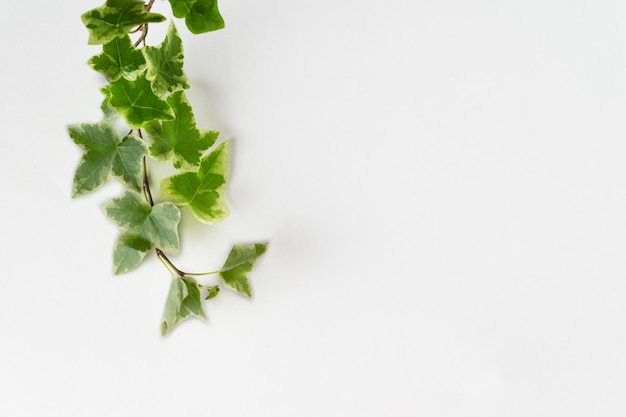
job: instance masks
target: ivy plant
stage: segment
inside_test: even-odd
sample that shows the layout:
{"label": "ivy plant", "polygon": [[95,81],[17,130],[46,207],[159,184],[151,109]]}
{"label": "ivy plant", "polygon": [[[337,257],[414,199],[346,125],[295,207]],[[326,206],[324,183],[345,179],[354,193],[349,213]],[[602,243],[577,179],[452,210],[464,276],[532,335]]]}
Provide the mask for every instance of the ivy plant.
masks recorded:
{"label": "ivy plant", "polygon": [[[252,297],[249,275],[256,261],[267,250],[266,242],[234,245],[221,269],[209,272],[186,272],[178,268],[170,258],[178,254],[180,245],[179,228],[181,209],[185,207],[200,223],[213,224],[225,219],[230,212],[225,199],[228,165],[228,141],[218,141],[218,131],[198,128],[191,105],[184,93],[192,85],[184,70],[183,42],[172,19],[164,39],[158,46],[146,46],[149,24],[164,22],[167,17],[151,11],[155,0],[106,0],[105,4],[88,11],[81,16],[89,34],[88,44],[100,46],[101,51],[86,62],[108,82],[102,89],[102,117],[99,121],[68,126],[69,137],[84,151],[74,175],[72,197],[79,197],[95,191],[114,178],[126,188],[123,194],[105,203],[103,207],[105,215],[119,227],[119,236],[113,250],[113,271],[116,275],[125,273],[138,267],[152,250],[172,275],[160,330],[164,336],[183,321],[192,316],[205,320],[203,302],[218,296],[221,285],[247,297]],[[225,25],[215,0],[169,0],[173,16],[184,19],[189,32],[197,34],[221,29]],[[178,173],[160,180],[161,202],[155,202],[152,196],[148,170],[152,161],[171,164]],[[219,283],[212,285],[202,285],[195,278],[215,274]]]}

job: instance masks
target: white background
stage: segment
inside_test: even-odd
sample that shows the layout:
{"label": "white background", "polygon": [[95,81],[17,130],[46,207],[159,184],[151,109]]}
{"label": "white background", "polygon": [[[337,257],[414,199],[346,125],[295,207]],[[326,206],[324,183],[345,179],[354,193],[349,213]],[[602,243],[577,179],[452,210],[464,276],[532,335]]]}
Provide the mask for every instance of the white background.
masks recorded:
{"label": "white background", "polygon": [[[220,0],[227,29],[194,37],[177,21],[186,49],[186,71],[193,84],[188,94],[201,127],[218,129],[231,141],[231,177],[226,196],[233,212],[228,220],[214,227],[197,226],[185,213],[179,267],[193,271],[219,268],[232,243],[269,239],[271,245],[251,276],[256,296],[251,301],[225,291],[205,306],[209,321],[189,320],[164,339],[158,329],[170,276],[152,254],[134,273],[113,277],[110,256],[118,231],[102,214],[100,205],[122,191],[114,182],[92,195],[71,200],[71,180],[81,152],[67,137],[66,124],[98,121],[102,79],[83,63],[100,49],[89,45],[79,15],[101,2],[69,0],[9,3],[0,15],[1,93],[0,177],[2,222],[0,296],[0,416],[164,416],[185,415],[294,417],[323,416],[622,416],[626,414],[626,3],[606,0],[386,0]],[[151,26],[149,44],[159,44],[167,24]],[[167,2],[158,1],[153,10],[171,16]]]}

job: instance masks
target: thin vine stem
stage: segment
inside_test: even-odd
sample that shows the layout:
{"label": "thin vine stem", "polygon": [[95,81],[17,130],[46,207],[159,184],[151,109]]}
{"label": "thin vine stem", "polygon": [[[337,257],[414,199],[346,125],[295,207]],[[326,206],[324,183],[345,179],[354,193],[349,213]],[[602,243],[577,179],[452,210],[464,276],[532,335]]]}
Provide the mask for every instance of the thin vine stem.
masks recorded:
{"label": "thin vine stem", "polygon": [[[151,193],[148,176],[147,165],[147,157],[144,155],[142,159],[143,174],[142,187],[145,197],[148,203],[152,206],[154,206],[154,201]],[[144,138],[141,129],[137,130],[139,137],[143,140]]]}
{"label": "thin vine stem", "polygon": [[[146,43],[146,38],[148,34],[148,23],[144,23],[131,32],[132,33],[138,32],[141,31],[141,34],[137,40],[134,44],[135,48],[139,46],[142,42],[145,47]],[[144,7],[147,12],[150,11],[155,1],[156,0],[150,0]]]}
{"label": "thin vine stem", "polygon": [[148,203],[152,206],[154,206],[154,201],[150,190],[147,172],[147,166],[146,168],[147,163],[147,159],[145,155],[142,160],[143,168],[143,174],[144,172],[142,186],[144,193],[144,195]]}
{"label": "thin vine stem", "polygon": [[[163,251],[158,248],[155,248],[156,255],[159,259],[170,272],[179,276],[179,277],[190,276],[201,276],[215,274],[219,271],[212,272],[196,273],[182,271],[171,261]],[[142,186],[145,198],[152,208],[154,206],[154,202],[150,188],[147,167],[147,158],[145,155],[142,162],[143,164],[143,177]],[[138,134],[143,140],[143,136],[140,129],[137,130]]]}
{"label": "thin vine stem", "polygon": [[158,251],[157,253],[157,257],[159,260],[169,272],[173,275],[175,274],[175,272],[171,267],[170,263],[166,262],[162,257],[158,255]]}
{"label": "thin vine stem", "polygon": [[[154,206],[154,202],[150,188],[147,167],[147,158],[145,155],[142,160],[143,170],[143,176],[142,187],[146,201],[153,207]],[[166,268],[180,277],[188,275],[188,274],[176,267],[170,259],[159,248],[155,248],[156,255],[166,267]],[[143,135],[141,129],[138,129],[137,131],[140,138],[143,139]]]}
{"label": "thin vine stem", "polygon": [[155,250],[158,258],[164,263],[169,270],[173,272],[180,277],[188,276],[189,274],[181,270],[175,266],[172,262],[160,249],[156,248]]}
{"label": "thin vine stem", "polygon": [[207,272],[189,273],[185,273],[186,276],[202,276],[218,274],[221,271],[210,271],[212,272]]}
{"label": "thin vine stem", "polygon": [[141,34],[137,40],[134,44],[135,48],[139,46],[142,42],[145,47],[146,43],[146,39],[148,32],[148,27],[149,25],[147,23],[140,26],[139,29],[141,32]]}

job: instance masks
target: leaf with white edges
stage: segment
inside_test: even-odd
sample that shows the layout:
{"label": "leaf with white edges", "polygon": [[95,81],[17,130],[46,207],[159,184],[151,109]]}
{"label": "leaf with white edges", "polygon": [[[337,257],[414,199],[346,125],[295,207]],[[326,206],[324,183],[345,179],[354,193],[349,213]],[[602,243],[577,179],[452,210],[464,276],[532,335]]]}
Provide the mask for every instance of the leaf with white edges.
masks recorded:
{"label": "leaf with white edges", "polygon": [[199,286],[196,280],[190,277],[174,277],[172,281],[166,302],[163,318],[161,325],[161,334],[165,335],[181,322],[188,318],[194,316],[206,321],[206,317],[202,305],[201,295]]}
{"label": "leaf with white edges", "polygon": [[218,273],[220,277],[228,287],[239,293],[248,297],[252,297],[252,289],[248,277],[255,263],[261,255],[265,253],[268,243],[251,243],[253,244],[234,245],[231,250],[223,266]]}
{"label": "leaf with white edges", "polygon": [[69,126],[68,131],[70,136],[76,144],[85,151],[75,172],[72,196],[77,197],[96,190],[106,183],[113,176],[119,179],[122,184],[131,189],[139,191],[141,187],[141,168],[142,158],[147,151],[147,146],[141,139],[133,135],[129,135],[123,138],[118,133],[108,121],[103,121],[93,124],[82,124]]}
{"label": "leaf with white edges", "polygon": [[162,96],[167,93],[171,93],[190,88],[190,82],[183,70],[184,53],[181,39],[173,22],[171,22],[164,41],[159,46],[147,46],[141,49],[147,65],[146,78],[151,81],[151,85],[154,92],[157,96]]}
{"label": "leaf with white edges", "polygon": [[180,211],[172,202],[163,202],[152,206],[145,201],[139,193],[132,191],[127,191],[121,196],[111,200],[104,204],[103,208],[107,217],[119,226],[122,232],[118,240],[114,254],[114,270],[116,274],[129,271],[139,264],[147,252],[156,247],[169,255],[177,255],[179,247],[178,225],[180,221]]}
{"label": "leaf with white edges", "polygon": [[230,212],[224,197],[228,165],[227,142],[223,142],[203,158],[197,171],[186,172],[166,178],[161,182],[161,192],[162,198],[172,201],[181,207],[188,206],[194,216],[199,220],[208,224],[213,224],[226,218]]}
{"label": "leaf with white edges", "polygon": [[175,17],[184,18],[187,26],[190,31],[195,34],[203,33],[216,30],[221,29],[225,26],[224,21],[219,11],[217,0],[169,0]]}
{"label": "leaf with white edges", "polygon": [[117,37],[123,36],[127,34],[134,28],[145,23],[156,23],[164,21],[165,17],[159,14],[147,12],[143,1],[137,0],[107,0],[105,4],[94,9],[90,10],[82,15],[82,20],[89,32],[88,44],[103,44],[108,42]]}
{"label": "leaf with white edges", "polygon": [[144,69],[146,64],[144,57],[141,51],[135,48],[132,44],[129,35],[118,37],[103,45],[102,53],[94,56],[89,59],[88,64],[91,68],[100,73],[109,81],[117,81],[121,76],[131,81],[136,79],[138,73]]}
{"label": "leaf with white edges", "polygon": [[173,160],[173,166],[178,169],[191,170],[200,164],[202,154],[212,146],[218,138],[219,132],[197,128],[192,108],[183,91],[179,91],[169,96],[167,100],[175,115],[174,120],[166,121],[154,121],[146,124],[145,129],[150,144],[149,151],[151,156],[160,161]]}
{"label": "leaf with white edges", "polygon": [[174,114],[168,103],[154,94],[149,82],[143,73],[137,77],[135,81],[130,81],[122,77],[116,81],[102,88],[101,91],[105,97],[106,105],[123,116],[130,127],[135,129],[143,127],[147,123],[155,119],[166,120],[173,120]]}

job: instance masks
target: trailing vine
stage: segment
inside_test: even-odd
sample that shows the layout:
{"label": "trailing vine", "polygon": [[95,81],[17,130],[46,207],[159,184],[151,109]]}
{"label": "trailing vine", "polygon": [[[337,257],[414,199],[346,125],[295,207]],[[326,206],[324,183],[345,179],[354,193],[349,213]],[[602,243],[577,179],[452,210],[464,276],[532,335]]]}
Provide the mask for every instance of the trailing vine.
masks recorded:
{"label": "trailing vine", "polygon": [[[206,320],[202,300],[210,300],[220,293],[220,285],[202,285],[194,278],[217,274],[222,285],[248,297],[253,296],[248,276],[257,260],[267,249],[266,242],[234,245],[221,269],[209,272],[186,272],[177,267],[170,258],[178,255],[180,243],[178,231],[182,208],[186,207],[197,220],[206,224],[213,224],[225,219],[230,213],[224,197],[228,166],[228,141],[218,141],[218,131],[197,128],[191,105],[184,94],[191,84],[183,69],[184,52],[182,42],[173,19],[161,44],[149,47],[146,42],[150,24],[166,21],[165,16],[151,11],[156,0],[106,0],[106,3],[83,14],[82,20],[89,33],[88,44],[101,46],[101,52],[89,59],[88,65],[104,76],[108,83],[100,90],[103,95],[102,119],[95,123],[86,123],[68,126],[69,137],[84,151],[74,175],[72,197],[76,198],[95,191],[115,177],[126,189],[122,195],[105,203],[103,207],[106,216],[119,227],[120,233],[113,251],[113,271],[117,275],[136,269],[151,250],[172,275],[160,330],[164,336],[181,322],[193,316]],[[169,0],[174,18],[184,18],[188,30],[195,34],[213,31],[225,27],[216,0]],[[150,160],[171,163],[178,173],[160,180],[161,202],[155,202],[152,195],[148,172]],[[120,134],[119,123],[126,125],[122,131],[127,134]]]}

